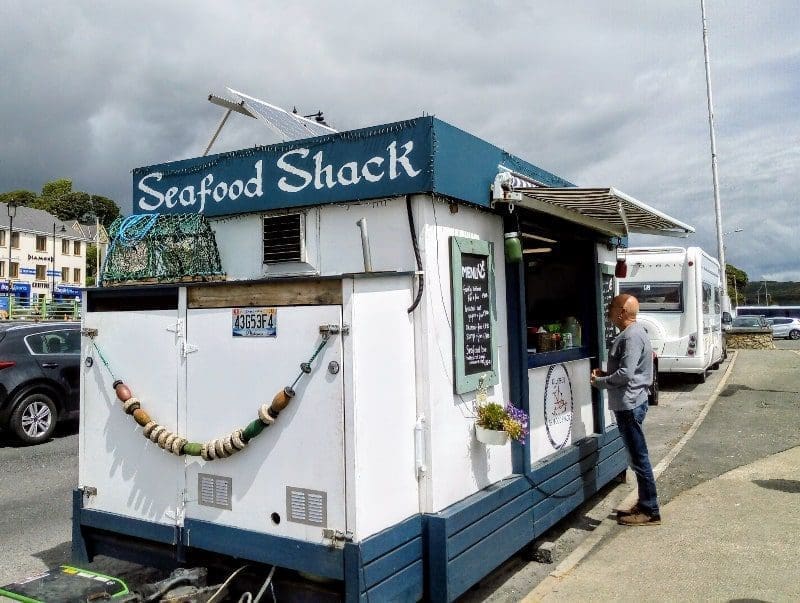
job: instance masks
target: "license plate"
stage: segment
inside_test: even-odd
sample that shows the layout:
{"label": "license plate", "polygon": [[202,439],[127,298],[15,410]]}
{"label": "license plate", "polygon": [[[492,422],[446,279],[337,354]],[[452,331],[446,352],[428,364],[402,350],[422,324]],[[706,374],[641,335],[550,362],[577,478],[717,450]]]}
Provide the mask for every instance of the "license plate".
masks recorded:
{"label": "license plate", "polygon": [[250,307],[246,308],[232,308],[232,335],[235,337],[276,337],[277,317],[277,311],[275,307],[269,307],[257,308]]}

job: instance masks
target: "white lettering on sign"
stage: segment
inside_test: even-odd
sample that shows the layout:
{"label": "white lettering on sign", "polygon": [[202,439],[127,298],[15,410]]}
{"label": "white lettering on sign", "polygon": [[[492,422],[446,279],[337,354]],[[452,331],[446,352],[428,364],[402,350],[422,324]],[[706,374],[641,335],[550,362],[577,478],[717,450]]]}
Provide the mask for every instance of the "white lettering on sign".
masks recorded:
{"label": "white lettering on sign", "polygon": [[[327,161],[323,149],[309,157],[311,151],[307,148],[297,148],[283,154],[276,160],[276,166],[282,173],[277,182],[278,189],[287,193],[297,193],[312,185],[317,190],[329,190],[339,186],[346,187],[365,181],[371,183],[381,182],[388,174],[388,180],[394,180],[404,175],[413,178],[422,173],[422,169],[415,169],[410,159],[415,142],[409,141],[401,145],[393,140],[386,148],[386,155],[371,157],[360,164],[356,161],[348,161],[337,166]],[[155,187],[165,177],[162,172],[154,171],[140,178],[137,187],[142,194],[138,200],[139,209],[146,211],[156,211],[163,206],[170,210],[179,204],[183,207],[196,207],[198,213],[203,213],[208,202],[222,203],[227,200],[235,201],[243,195],[250,198],[263,197],[263,159],[254,164],[255,174],[247,180],[239,179],[229,182],[218,180],[210,173],[205,174],[198,183],[190,184],[180,188],[173,186],[164,193]]]}
{"label": "white lettering on sign", "polygon": [[[386,160],[384,157],[376,156],[365,161],[360,167],[357,161],[346,162],[337,169],[331,163],[326,163],[323,150],[313,155],[313,171],[303,168],[298,159],[305,160],[310,153],[309,149],[301,148],[284,153],[276,162],[277,167],[291,176],[282,176],[278,181],[278,188],[284,192],[295,193],[304,189],[312,183],[316,190],[331,189],[337,186],[347,186],[359,183],[362,179],[373,183],[382,180],[387,170],[380,169]],[[400,147],[403,155],[398,155],[397,141],[393,141],[387,148],[388,154],[388,172],[390,181],[399,178],[401,171],[412,178],[420,174],[421,170],[414,169],[409,158],[414,146],[413,141],[408,141]]]}
{"label": "white lettering on sign", "polygon": [[229,184],[224,181],[219,181],[214,187],[214,176],[208,173],[201,179],[198,189],[193,185],[188,185],[181,189],[170,187],[165,194],[152,187],[150,183],[156,183],[162,180],[163,176],[162,172],[152,172],[139,179],[138,189],[145,194],[138,199],[138,204],[141,209],[147,211],[157,211],[163,204],[168,208],[173,208],[179,203],[185,207],[194,206],[199,203],[198,213],[203,213],[208,196],[218,203],[226,199],[236,200],[243,194],[250,198],[263,196],[263,163],[260,159],[254,165],[255,175],[245,182],[238,179]]}
{"label": "white lettering on sign", "polygon": [[482,280],[486,278],[486,261],[481,261],[475,266],[462,266],[462,278],[470,280]]}

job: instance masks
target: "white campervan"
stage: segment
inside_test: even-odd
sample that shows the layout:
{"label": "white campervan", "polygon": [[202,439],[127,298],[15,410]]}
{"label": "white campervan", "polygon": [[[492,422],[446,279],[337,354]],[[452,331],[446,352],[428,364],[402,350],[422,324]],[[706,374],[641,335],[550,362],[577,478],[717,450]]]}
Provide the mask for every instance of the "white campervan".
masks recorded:
{"label": "white campervan", "polygon": [[633,294],[640,302],[639,320],[649,334],[653,348],[659,359],[658,372],[674,372],[695,374],[700,382],[704,381],[708,368],[716,369],[726,356],[726,351],[721,327],[722,301],[721,275],[718,261],[698,247],[643,247],[629,249],[627,253],[628,276],[619,281],[619,292]]}

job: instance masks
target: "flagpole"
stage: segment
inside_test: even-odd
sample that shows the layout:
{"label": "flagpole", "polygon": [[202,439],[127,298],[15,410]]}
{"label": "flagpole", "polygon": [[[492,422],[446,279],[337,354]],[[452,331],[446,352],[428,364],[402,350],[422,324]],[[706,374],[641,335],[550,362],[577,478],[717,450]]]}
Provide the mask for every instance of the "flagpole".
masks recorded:
{"label": "flagpole", "polygon": [[721,204],[719,190],[719,180],[717,166],[717,159],[711,82],[707,23],[705,7],[705,0],[700,0],[701,7],[705,70],[711,153],[712,173],[716,230],[718,256],[721,270],[722,290],[723,294],[722,309],[729,312],[731,308],[727,285],[727,276],[722,227]]}

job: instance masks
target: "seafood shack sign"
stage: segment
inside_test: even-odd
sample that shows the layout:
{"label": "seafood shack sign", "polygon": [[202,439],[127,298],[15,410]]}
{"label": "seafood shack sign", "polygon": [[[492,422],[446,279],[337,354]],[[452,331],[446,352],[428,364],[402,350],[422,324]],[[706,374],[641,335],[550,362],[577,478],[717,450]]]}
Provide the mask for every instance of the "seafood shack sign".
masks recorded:
{"label": "seafood shack sign", "polygon": [[396,124],[205,157],[191,159],[134,170],[133,187],[134,213],[202,213],[209,216],[231,214],[275,208],[383,197],[432,190],[431,120],[421,119]]}

